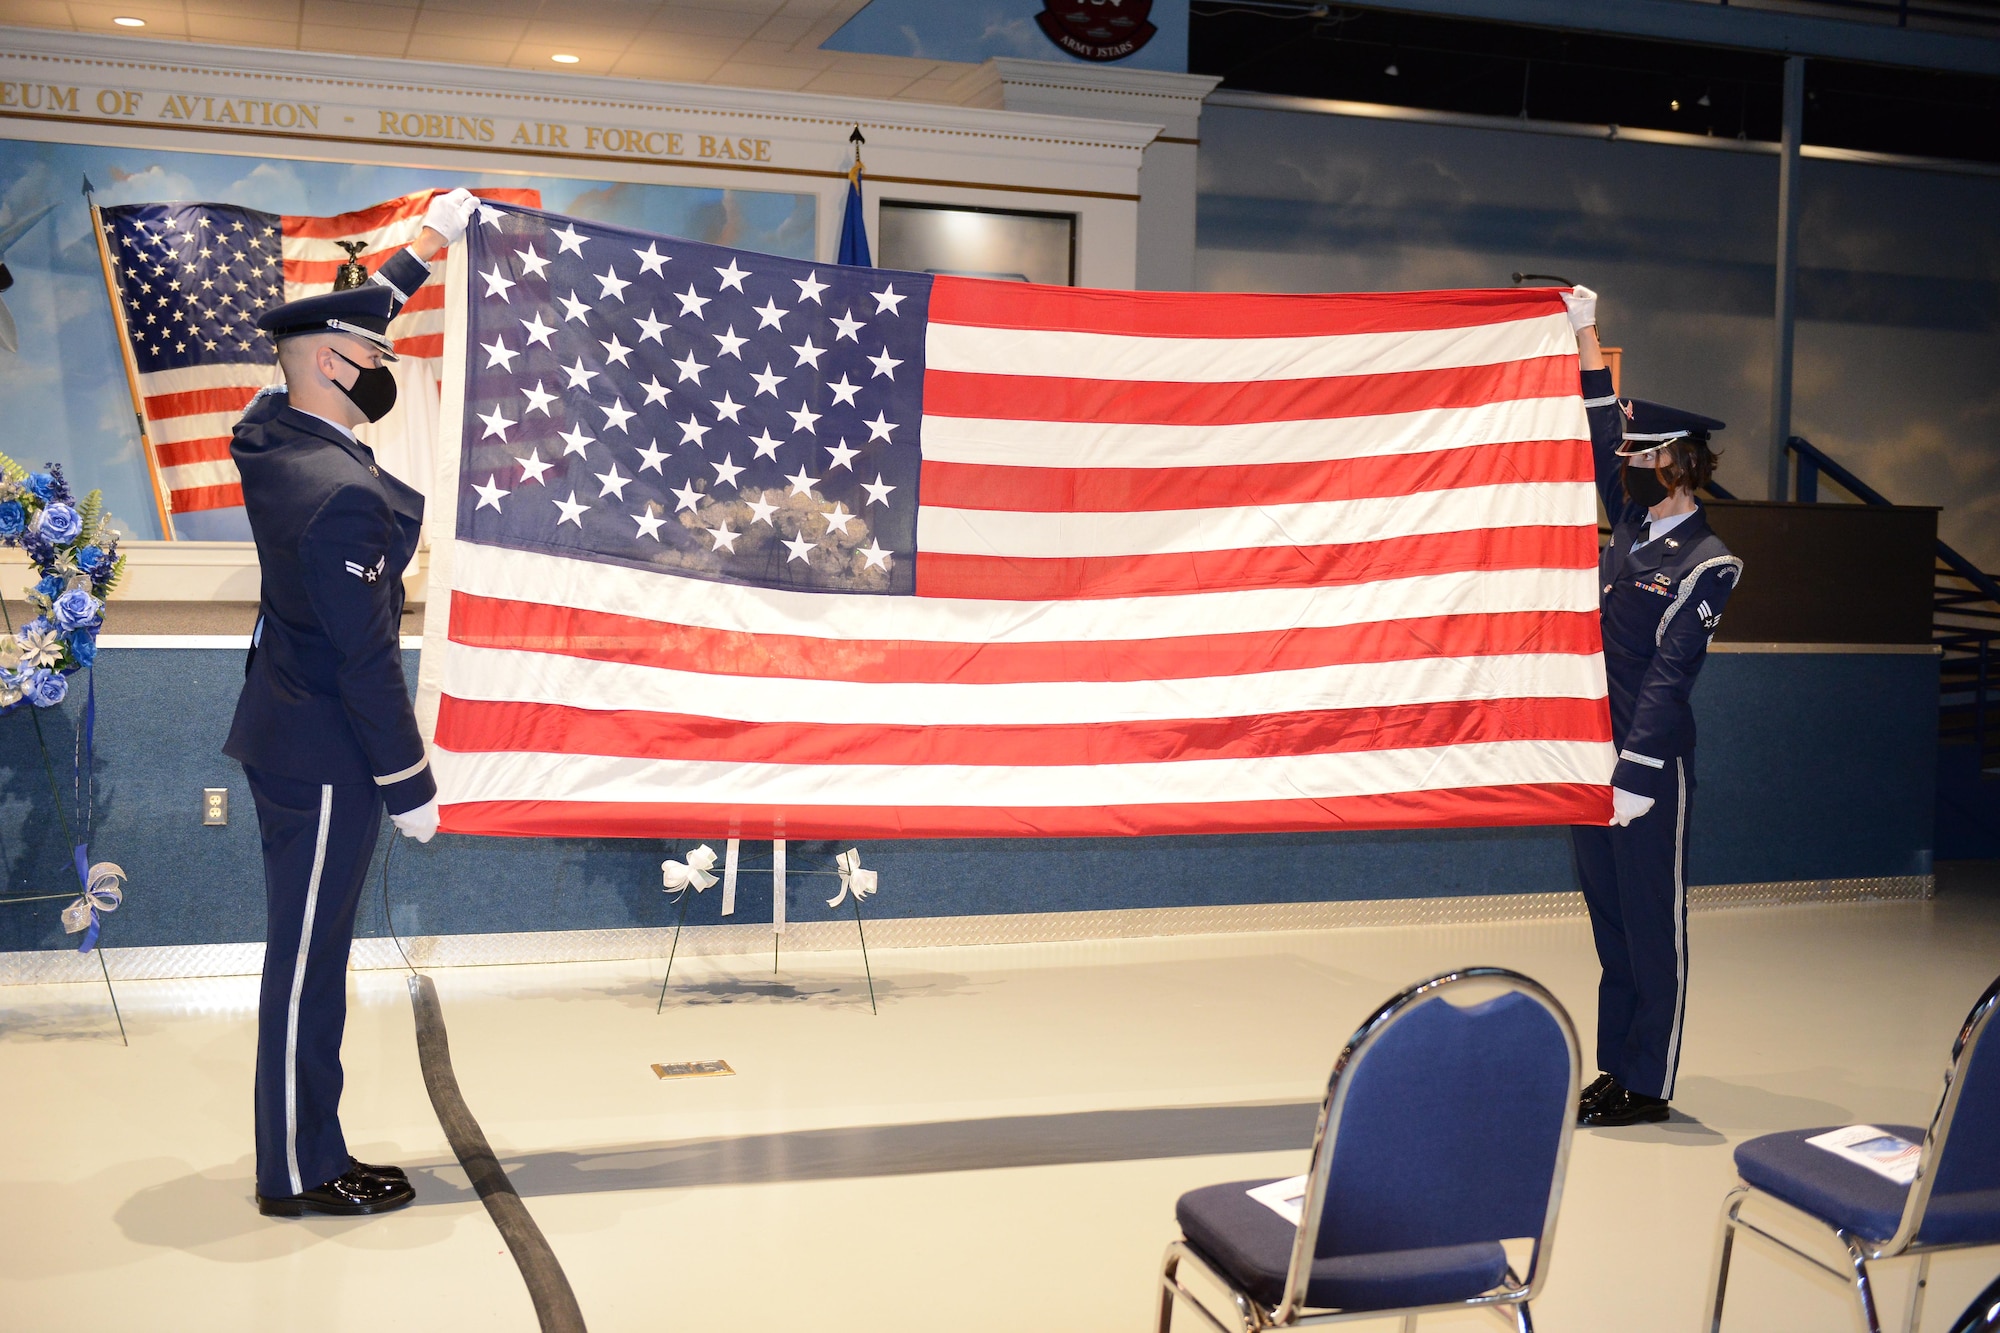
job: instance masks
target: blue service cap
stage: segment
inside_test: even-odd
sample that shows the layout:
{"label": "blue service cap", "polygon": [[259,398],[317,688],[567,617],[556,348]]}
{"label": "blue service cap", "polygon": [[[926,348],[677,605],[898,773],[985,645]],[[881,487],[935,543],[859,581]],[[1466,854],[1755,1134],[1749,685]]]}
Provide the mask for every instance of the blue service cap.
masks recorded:
{"label": "blue service cap", "polygon": [[384,284],[372,282],[358,288],[334,291],[287,302],[260,315],[256,324],[278,341],[292,336],[331,331],[347,333],[372,343],[382,350],[386,360],[396,360],[386,328],[396,312],[397,298],[395,292]]}
{"label": "blue service cap", "polygon": [[1647,452],[1677,439],[1695,437],[1706,439],[1710,433],[1725,429],[1725,422],[1700,414],[1639,399],[1620,398],[1618,404],[1624,419],[1624,441],[1616,452],[1622,456]]}

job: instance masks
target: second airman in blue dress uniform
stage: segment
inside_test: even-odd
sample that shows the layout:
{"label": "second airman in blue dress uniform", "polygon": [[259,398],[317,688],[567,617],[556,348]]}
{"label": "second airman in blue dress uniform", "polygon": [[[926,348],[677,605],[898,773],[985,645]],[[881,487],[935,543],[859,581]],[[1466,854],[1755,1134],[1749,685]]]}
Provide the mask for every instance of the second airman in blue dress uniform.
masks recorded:
{"label": "second airman in blue dress uniform", "polygon": [[400,663],[401,574],[418,547],[424,503],[422,494],[382,470],[353,428],[383,418],[396,401],[388,323],[429,276],[428,259],[461,236],[477,200],[461,189],[432,199],[418,242],[391,258],[363,285],[293,301],[263,313],[257,325],[276,340],[285,386],[258,395],[235,428],[231,447],[261,568],[260,607],[241,695],[224,752],[243,764],[258,815],[266,871],[267,941],[259,1013],[255,1103],[258,1206],[269,1216],[372,1214],[406,1205],[414,1194],[401,1168],[363,1164],[350,1155],[339,1122],[346,969],[359,896],[385,808],[402,834],[427,842],[438,826],[436,792]]}
{"label": "second airman in blue dress uniform", "polygon": [[1619,751],[1613,777],[1614,814],[1609,826],[1572,828],[1574,856],[1602,968],[1597,1037],[1598,1078],[1585,1089],[1579,1108],[1579,1123],[1609,1127],[1666,1120],[1679,1060],[1687,990],[1686,871],[1689,823],[1695,789],[1695,724],[1689,696],[1743,566],[1710,528],[1693,492],[1707,484],[1716,463],[1709,437],[1725,423],[1694,413],[1615,395],[1595,334],[1595,294],[1579,287],[1566,297],[1577,332],[1598,489],[1613,529],[1599,568],[1601,622],[1613,736]]}

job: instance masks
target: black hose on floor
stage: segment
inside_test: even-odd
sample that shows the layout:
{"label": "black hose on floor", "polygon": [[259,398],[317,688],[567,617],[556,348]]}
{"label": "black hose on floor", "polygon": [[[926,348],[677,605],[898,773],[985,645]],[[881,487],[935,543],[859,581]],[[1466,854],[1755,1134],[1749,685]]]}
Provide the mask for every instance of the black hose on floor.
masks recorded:
{"label": "black hose on floor", "polygon": [[408,981],[415,1017],[417,1045],[422,1072],[432,1105],[456,1158],[463,1167],[514,1258],[527,1287],[543,1333],[584,1333],[586,1326],[568,1280],[549,1245],[493,1153],[481,1129],[462,1098],[451,1063],[445,1026],[432,979],[413,972]]}

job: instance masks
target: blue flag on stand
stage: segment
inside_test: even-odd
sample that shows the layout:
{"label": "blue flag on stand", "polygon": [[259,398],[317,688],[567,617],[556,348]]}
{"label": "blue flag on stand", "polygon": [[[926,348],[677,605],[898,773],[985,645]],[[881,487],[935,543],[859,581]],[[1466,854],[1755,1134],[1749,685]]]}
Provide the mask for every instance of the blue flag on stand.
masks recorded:
{"label": "blue flag on stand", "polygon": [[865,267],[872,267],[872,261],[866,232],[861,192],[862,165],[857,148],[855,160],[848,174],[850,187],[846,201],[841,234],[836,262],[842,265]]}

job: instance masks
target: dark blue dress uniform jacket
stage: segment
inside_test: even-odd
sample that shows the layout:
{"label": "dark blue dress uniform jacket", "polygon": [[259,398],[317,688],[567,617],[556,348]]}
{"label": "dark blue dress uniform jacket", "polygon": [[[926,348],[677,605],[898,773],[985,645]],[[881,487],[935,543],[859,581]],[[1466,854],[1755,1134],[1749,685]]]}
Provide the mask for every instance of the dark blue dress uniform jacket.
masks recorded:
{"label": "dark blue dress uniform jacket", "polygon": [[1658,798],[1672,794],[1662,783],[1675,758],[1691,755],[1697,739],[1689,695],[1743,566],[1709,527],[1700,508],[1660,538],[1632,550],[1648,518],[1645,510],[1625,496],[1619,477],[1624,461],[1615,454],[1623,438],[1622,414],[1613,395],[1609,370],[1583,372],[1583,390],[1591,428],[1597,485],[1613,527],[1611,538],[1601,555],[1599,576],[1601,616],[1613,736],[1620,750],[1612,785],[1636,794]]}
{"label": "dark blue dress uniform jacket", "polygon": [[[262,580],[258,625],[225,754],[252,769],[318,784],[375,783],[392,815],[416,809],[436,793],[403,675],[400,644],[401,575],[420,542],[423,495],[380,469],[369,449],[315,416],[293,409],[279,390],[256,398],[235,428],[230,452],[241,474],[245,506],[258,549]],[[390,262],[407,261],[390,274],[401,294],[420,286],[422,265],[406,252]]]}

